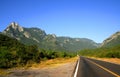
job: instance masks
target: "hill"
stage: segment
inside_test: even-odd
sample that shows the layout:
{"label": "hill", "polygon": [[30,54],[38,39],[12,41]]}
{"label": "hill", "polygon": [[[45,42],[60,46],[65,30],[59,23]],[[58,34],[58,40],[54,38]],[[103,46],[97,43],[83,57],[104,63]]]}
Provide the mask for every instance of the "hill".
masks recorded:
{"label": "hill", "polygon": [[80,55],[85,56],[90,56],[94,57],[92,56],[96,57],[100,57],[104,58],[102,57],[113,58],[120,58],[120,32],[117,32],[115,33],[105,40],[103,42],[101,45],[101,47],[94,49],[82,50],[78,52]]}
{"label": "hill", "polygon": [[105,40],[103,42],[101,45],[101,47],[111,47],[115,46],[120,45],[120,32],[117,32],[115,33]]}
{"label": "hill", "polygon": [[67,50],[72,50],[72,51],[76,50],[77,52],[77,50],[88,49],[93,49],[98,47],[98,44],[91,40],[86,38],[77,38],[63,37],[57,37],[57,39],[61,47],[63,47]]}

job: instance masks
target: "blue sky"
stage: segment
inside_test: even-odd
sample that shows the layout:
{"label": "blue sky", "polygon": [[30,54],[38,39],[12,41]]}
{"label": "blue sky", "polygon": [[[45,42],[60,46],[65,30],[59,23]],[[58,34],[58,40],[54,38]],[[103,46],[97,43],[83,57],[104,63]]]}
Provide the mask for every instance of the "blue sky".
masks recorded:
{"label": "blue sky", "polygon": [[14,21],[18,23],[23,27],[37,27],[42,29],[46,31],[47,34],[55,34],[58,36],[66,36],[84,38],[88,38],[93,40],[96,42],[101,43],[101,42],[112,34],[118,31],[120,31],[120,0],[0,0],[0,31],[2,32],[10,23]]}

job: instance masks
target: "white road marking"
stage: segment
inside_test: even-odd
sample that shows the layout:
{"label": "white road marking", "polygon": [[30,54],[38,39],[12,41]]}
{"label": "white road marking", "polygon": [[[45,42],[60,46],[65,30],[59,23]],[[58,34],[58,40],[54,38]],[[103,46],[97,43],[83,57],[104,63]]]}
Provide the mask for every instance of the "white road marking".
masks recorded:
{"label": "white road marking", "polygon": [[80,61],[79,59],[77,65],[74,75],[74,77],[77,77],[77,74],[79,66],[79,61]]}

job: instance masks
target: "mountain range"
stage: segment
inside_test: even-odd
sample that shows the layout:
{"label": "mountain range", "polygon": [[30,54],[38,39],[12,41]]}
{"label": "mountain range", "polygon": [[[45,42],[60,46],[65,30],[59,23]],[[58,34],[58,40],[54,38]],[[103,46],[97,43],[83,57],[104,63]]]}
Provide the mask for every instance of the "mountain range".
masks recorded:
{"label": "mountain range", "polygon": [[43,30],[38,28],[25,28],[14,22],[13,22],[1,33],[3,34],[16,39],[23,43],[27,45],[36,45],[40,48],[44,49],[59,50],[75,51],[84,49],[88,49],[95,48],[99,47],[100,44],[94,42],[94,41],[87,38],[75,38],[67,37],[61,36],[63,37],[58,37],[54,34],[45,34],[47,33]]}
{"label": "mountain range", "polygon": [[1,33],[3,34],[16,39],[26,45],[37,45],[39,48],[44,49],[58,50],[63,51],[61,50],[65,51],[63,50],[71,51],[75,51],[85,49],[91,49],[101,47],[108,47],[120,45],[120,33],[119,31],[115,33],[106,39],[100,44],[101,43],[97,43],[90,39],[86,38],[74,38],[62,36],[60,37],[59,35],[59,37],[54,34],[45,34],[47,33],[43,30],[39,28],[31,27],[33,28],[26,28],[19,25],[18,23],[13,22],[2,32]]}

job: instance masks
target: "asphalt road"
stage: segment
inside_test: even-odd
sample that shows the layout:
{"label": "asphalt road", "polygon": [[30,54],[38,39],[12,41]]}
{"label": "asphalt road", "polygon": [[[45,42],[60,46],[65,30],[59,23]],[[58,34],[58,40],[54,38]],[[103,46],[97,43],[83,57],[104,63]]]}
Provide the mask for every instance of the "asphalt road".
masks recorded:
{"label": "asphalt road", "polygon": [[75,72],[77,73],[73,75],[75,76],[73,77],[120,77],[120,65],[115,64],[107,62],[96,60],[88,58],[82,57],[80,57],[80,59],[78,61]]}

